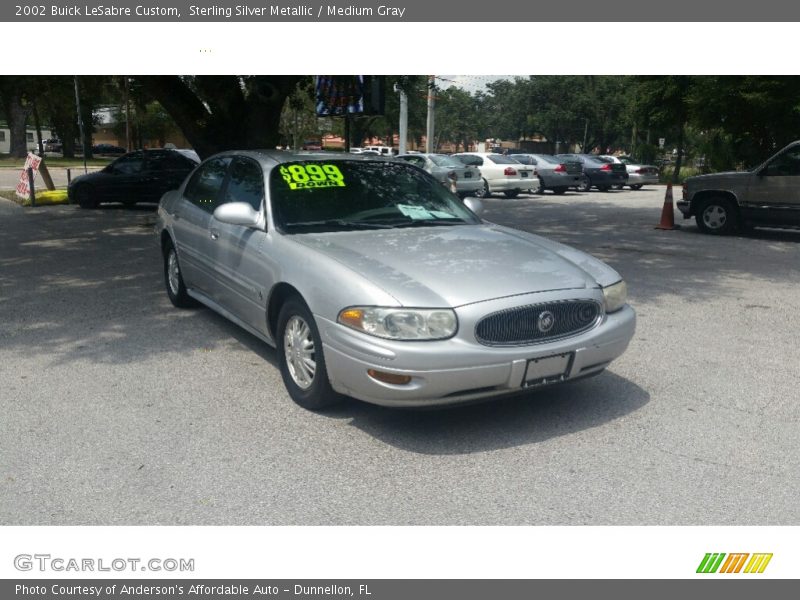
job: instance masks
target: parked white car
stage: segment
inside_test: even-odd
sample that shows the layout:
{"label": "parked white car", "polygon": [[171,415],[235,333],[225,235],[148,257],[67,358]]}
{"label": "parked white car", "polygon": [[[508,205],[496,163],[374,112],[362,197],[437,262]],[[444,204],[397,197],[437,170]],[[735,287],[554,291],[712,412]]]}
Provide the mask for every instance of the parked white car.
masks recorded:
{"label": "parked white car", "polygon": [[619,156],[603,155],[598,157],[606,162],[624,164],[628,173],[628,181],[623,185],[618,185],[616,189],[621,189],[626,185],[633,190],[641,189],[645,185],[659,184],[659,170],[657,166],[651,165],[644,165],[633,162],[629,156]]}
{"label": "parked white car", "polygon": [[534,186],[538,187],[538,181],[534,181],[534,168],[523,164],[507,156],[494,153],[462,153],[453,155],[466,165],[476,167],[480,170],[484,186],[475,191],[475,197],[485,197],[497,192],[501,192],[508,198],[515,198],[520,192],[529,190]]}

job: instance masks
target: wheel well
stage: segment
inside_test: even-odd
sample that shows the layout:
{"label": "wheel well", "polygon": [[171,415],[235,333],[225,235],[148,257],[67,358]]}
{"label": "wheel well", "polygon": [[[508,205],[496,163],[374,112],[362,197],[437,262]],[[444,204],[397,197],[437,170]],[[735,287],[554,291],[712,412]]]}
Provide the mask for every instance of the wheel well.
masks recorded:
{"label": "wheel well", "polygon": [[724,198],[732,202],[734,206],[738,209],[738,199],[733,193],[725,191],[707,190],[709,191],[701,191],[696,193],[692,199],[691,206],[692,213],[696,213],[697,210],[701,203],[710,198]]}
{"label": "wheel well", "polygon": [[276,285],[270,293],[267,309],[267,322],[268,330],[274,339],[275,338],[278,318],[281,308],[288,299],[294,297],[303,298],[298,290],[289,284],[283,282]]}
{"label": "wheel well", "polygon": [[162,255],[164,255],[166,251],[167,243],[172,243],[170,235],[165,229],[161,233],[161,247]]}

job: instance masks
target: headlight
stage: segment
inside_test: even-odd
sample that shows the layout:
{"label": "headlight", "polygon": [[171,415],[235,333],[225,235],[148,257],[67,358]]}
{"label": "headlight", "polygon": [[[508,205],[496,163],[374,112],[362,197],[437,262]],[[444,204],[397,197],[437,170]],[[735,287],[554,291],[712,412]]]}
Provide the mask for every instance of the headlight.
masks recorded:
{"label": "headlight", "polygon": [[453,336],[457,329],[457,319],[454,311],[447,309],[415,309],[371,307],[351,307],[341,311],[338,316],[338,322],[352,328],[374,336],[397,340],[428,340],[445,339]]}
{"label": "headlight", "polygon": [[605,304],[605,309],[607,313],[611,313],[621,309],[626,304],[627,298],[627,285],[623,280],[604,288],[603,289]]}

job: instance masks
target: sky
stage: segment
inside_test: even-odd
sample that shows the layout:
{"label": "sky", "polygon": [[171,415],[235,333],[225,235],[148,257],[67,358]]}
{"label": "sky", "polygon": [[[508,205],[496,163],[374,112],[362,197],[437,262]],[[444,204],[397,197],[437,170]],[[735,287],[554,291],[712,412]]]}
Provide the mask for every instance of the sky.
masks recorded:
{"label": "sky", "polygon": [[454,85],[472,93],[479,91],[484,91],[487,83],[500,79],[510,79],[514,76],[508,75],[439,75],[437,78],[437,84],[441,87],[445,89]]}

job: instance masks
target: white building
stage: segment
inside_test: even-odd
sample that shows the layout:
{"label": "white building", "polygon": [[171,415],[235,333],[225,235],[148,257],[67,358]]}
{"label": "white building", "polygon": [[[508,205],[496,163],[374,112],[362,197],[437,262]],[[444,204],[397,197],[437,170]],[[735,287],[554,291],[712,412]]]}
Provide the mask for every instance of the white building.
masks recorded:
{"label": "white building", "polygon": [[[0,122],[0,154],[8,154],[10,151],[10,130],[5,123]],[[38,150],[38,142],[35,128],[28,127],[26,131],[26,137],[27,147],[29,151],[34,151]],[[45,140],[53,137],[51,129],[44,127],[42,129],[42,138]]]}

